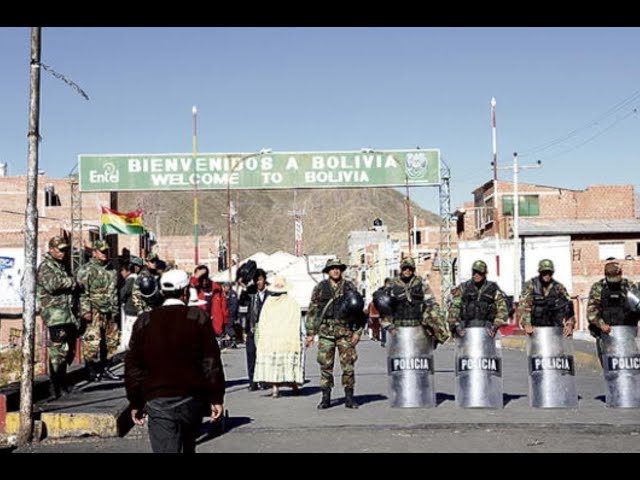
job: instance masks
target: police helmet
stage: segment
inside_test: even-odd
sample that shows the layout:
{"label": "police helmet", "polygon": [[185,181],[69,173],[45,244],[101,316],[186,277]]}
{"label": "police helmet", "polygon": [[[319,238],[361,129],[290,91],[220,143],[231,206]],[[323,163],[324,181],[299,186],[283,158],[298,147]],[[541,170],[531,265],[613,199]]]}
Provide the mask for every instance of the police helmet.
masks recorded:
{"label": "police helmet", "polygon": [[141,294],[144,298],[149,298],[153,296],[157,291],[157,284],[156,280],[153,276],[145,275],[140,277],[139,283],[139,287]]}
{"label": "police helmet", "polygon": [[628,290],[627,295],[627,305],[630,311],[640,313],[640,287],[633,287]]}
{"label": "police helmet", "polygon": [[538,272],[542,272],[547,271],[554,272],[554,265],[552,260],[548,259],[541,259],[538,265]]}
{"label": "police helmet", "polygon": [[364,308],[364,300],[361,294],[355,290],[346,290],[343,294],[340,307],[342,314],[346,317],[355,315],[363,312]]}
{"label": "police helmet", "polygon": [[380,288],[373,295],[373,301],[374,305],[378,311],[382,316],[389,316],[393,315],[397,303],[396,298],[391,295],[388,289]]}
{"label": "police helmet", "polygon": [[472,265],[472,270],[475,271],[486,274],[488,269],[487,265],[484,261],[480,260],[476,260]]}
{"label": "police helmet", "polygon": [[252,260],[248,260],[239,267],[236,274],[236,280],[241,280],[243,284],[247,285],[253,280],[257,270],[257,266],[256,262]]}

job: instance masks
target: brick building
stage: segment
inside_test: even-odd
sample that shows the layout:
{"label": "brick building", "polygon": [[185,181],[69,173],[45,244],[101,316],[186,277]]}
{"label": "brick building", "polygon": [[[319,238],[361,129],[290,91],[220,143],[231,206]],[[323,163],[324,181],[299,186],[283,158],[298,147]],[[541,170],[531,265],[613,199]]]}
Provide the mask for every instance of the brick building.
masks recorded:
{"label": "brick building", "polygon": [[[638,282],[640,275],[640,221],[637,216],[637,198],[632,185],[602,185],[590,186],[584,190],[577,190],[531,184],[519,184],[519,234],[521,238],[570,236],[571,242],[570,250],[573,281],[572,295],[586,299],[591,284],[603,276],[603,266],[605,259],[613,257],[620,261],[625,275]],[[513,238],[513,184],[509,182],[496,182],[492,180],[473,191],[474,201],[465,203],[456,213],[458,239],[462,241],[486,239],[494,237],[497,230],[499,239]]]}
{"label": "brick building", "polygon": [[[411,231],[411,254],[409,254],[407,231],[396,231],[388,232],[386,226],[382,225],[373,227],[367,231],[352,231],[349,235],[348,245],[350,270],[348,272],[358,287],[368,297],[383,284],[385,278],[399,275],[399,264],[403,258],[411,256],[416,263],[416,274],[427,279],[437,299],[441,300],[441,276],[439,267],[438,256],[440,245],[440,226],[428,224],[424,219],[416,218]],[[453,257],[457,255],[457,245],[454,238],[451,246]]]}
{"label": "brick building", "polygon": [[[22,319],[2,318],[1,313],[12,314],[21,312],[20,281],[24,268],[24,234],[27,182],[26,176],[2,176],[7,171],[3,169],[0,173],[0,346],[8,345],[16,342],[17,331],[22,329]],[[38,264],[48,249],[47,241],[53,236],[58,235],[69,236],[71,229],[71,186],[69,178],[50,178],[43,174],[38,176]],[[113,196],[107,192],[99,193],[81,193],[82,219],[82,242],[88,252],[92,241],[98,237],[101,224],[101,206],[117,206],[117,195]],[[153,248],[163,260],[171,262],[188,271],[193,271],[193,259],[194,253],[192,236],[164,236],[156,239],[157,245]],[[200,263],[208,265],[212,273],[218,272],[218,260],[221,243],[221,236],[204,235],[199,238],[200,248]],[[111,257],[116,257],[126,247],[132,255],[140,255],[140,236],[111,235],[106,238],[117,249],[110,252]],[[13,268],[5,268],[8,261],[12,262]]]}

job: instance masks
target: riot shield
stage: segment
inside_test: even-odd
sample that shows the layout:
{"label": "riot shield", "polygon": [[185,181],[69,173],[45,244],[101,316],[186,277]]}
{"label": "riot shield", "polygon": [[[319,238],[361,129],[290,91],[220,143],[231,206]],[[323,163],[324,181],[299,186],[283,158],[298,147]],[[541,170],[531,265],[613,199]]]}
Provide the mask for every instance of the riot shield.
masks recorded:
{"label": "riot shield", "polygon": [[563,327],[540,326],[534,328],[534,334],[527,338],[527,357],[529,376],[529,394],[530,406],[538,408],[574,408],[578,406],[578,397],[576,389],[575,368],[572,338],[563,336]]}
{"label": "riot shield", "polygon": [[634,326],[612,326],[609,334],[602,334],[600,338],[602,351],[602,357],[606,391],[606,406],[614,408],[640,408],[640,350],[636,341],[638,327]]}
{"label": "riot shield", "polygon": [[433,355],[434,349],[432,337],[427,336],[422,326],[414,326],[412,327],[397,327],[394,335],[389,337],[388,344],[388,360],[389,392],[390,406],[402,408],[429,407],[435,407],[436,401],[434,378],[434,364]]}
{"label": "riot shield", "polygon": [[456,405],[463,408],[503,408],[503,400],[502,357],[496,346],[495,337],[489,336],[486,327],[467,327],[463,336],[456,338],[455,363],[456,397]]}

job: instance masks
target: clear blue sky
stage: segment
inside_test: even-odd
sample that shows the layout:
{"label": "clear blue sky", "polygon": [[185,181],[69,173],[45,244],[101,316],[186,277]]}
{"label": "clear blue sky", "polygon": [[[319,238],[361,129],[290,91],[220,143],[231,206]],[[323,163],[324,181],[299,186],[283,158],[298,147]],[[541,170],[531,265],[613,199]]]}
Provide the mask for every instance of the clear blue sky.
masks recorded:
{"label": "clear blue sky", "polygon": [[[545,162],[542,169],[523,172],[520,181],[582,189],[592,184],[634,184],[640,191],[640,115],[631,111],[640,105],[640,28],[150,28],[43,28],[42,62],[75,81],[91,98],[87,102],[66,84],[43,71],[42,82],[40,167],[53,177],[63,177],[71,171],[80,153],[158,153],[191,151],[191,106],[199,107],[199,152],[248,152],[265,147],[280,151],[357,150],[364,146],[382,149],[439,148],[452,171],[452,208],[472,199],[470,191],[491,178],[490,98],[496,96],[499,164],[510,165],[513,151],[524,153],[559,138],[552,148],[520,156],[521,163]],[[0,28],[0,54],[2,82],[0,93],[0,161],[9,162],[9,174],[26,174],[29,77],[29,28]],[[424,207],[437,211],[437,188],[412,188],[412,198]],[[609,111],[625,99],[631,100],[618,110]],[[510,181],[511,173],[502,171],[499,178]]]}

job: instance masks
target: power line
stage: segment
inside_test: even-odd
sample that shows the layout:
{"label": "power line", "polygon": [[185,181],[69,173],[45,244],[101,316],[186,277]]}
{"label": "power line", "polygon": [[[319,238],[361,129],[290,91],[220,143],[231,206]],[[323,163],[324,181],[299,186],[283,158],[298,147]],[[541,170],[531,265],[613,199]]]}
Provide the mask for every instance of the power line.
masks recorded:
{"label": "power line", "polygon": [[[546,150],[554,146],[564,142],[578,135],[583,131],[596,126],[607,118],[617,113],[631,105],[634,102],[640,98],[640,90],[637,90],[632,94],[608,109],[604,113],[585,124],[571,131],[566,134],[549,141],[536,146],[523,152],[523,154],[518,156],[522,157]],[[609,126],[602,132],[610,130],[613,126]],[[638,107],[634,107],[631,113],[635,113]],[[623,120],[627,118],[630,114],[626,114],[622,119]],[[613,125],[619,123],[620,119],[617,119]],[[593,138],[596,138],[600,134],[596,134]]]}

